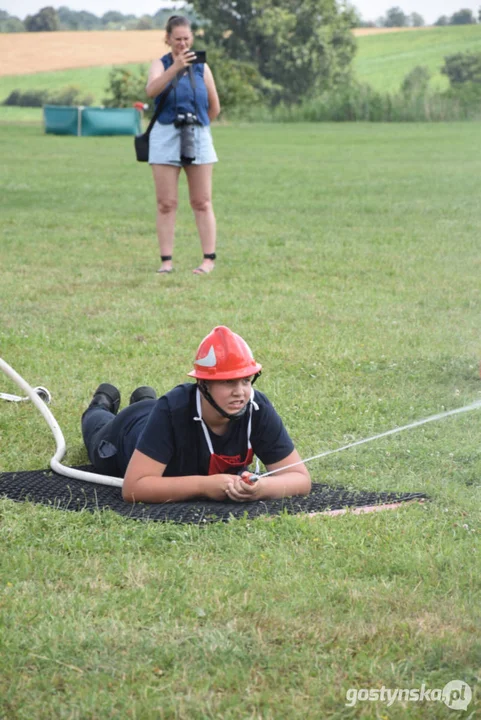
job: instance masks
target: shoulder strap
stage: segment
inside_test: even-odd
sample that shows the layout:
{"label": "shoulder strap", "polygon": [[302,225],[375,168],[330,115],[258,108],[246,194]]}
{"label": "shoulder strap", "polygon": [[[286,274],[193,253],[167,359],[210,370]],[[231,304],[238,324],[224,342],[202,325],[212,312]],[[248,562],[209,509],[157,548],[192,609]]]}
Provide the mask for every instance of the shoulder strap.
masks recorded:
{"label": "shoulder strap", "polygon": [[[187,69],[186,74],[188,74],[190,83],[193,92],[194,106],[197,114],[196,89],[196,84],[193,65],[190,65]],[[184,74],[184,71],[180,71],[174,78],[171,86],[174,90],[175,100],[175,104],[177,107],[177,86],[179,81]]]}
{"label": "shoulder strap", "polygon": [[172,90],[173,84],[171,83],[166,90],[164,90],[160,97],[159,102],[155,111],[153,115],[145,132],[145,134],[149,135],[157,119],[158,118],[167,98],[171,90]]}
{"label": "shoulder strap", "polygon": [[192,89],[195,95],[196,85],[196,84],[194,72],[194,68],[191,64],[188,69],[189,78]]}
{"label": "shoulder strap", "polygon": [[198,114],[197,104],[196,97],[196,84],[194,70],[194,68],[191,64],[188,69],[188,72],[190,83],[192,90],[193,94],[194,106],[196,114]]}

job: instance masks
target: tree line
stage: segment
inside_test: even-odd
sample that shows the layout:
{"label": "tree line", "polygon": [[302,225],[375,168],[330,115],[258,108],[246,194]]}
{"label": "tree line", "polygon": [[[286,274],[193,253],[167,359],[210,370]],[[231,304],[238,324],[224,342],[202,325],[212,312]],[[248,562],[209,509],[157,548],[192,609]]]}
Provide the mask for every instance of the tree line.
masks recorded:
{"label": "tree line", "polygon": [[[0,10],[0,32],[6,33],[23,32],[78,31],[107,30],[141,30],[164,29],[166,21],[174,11],[170,8],[161,8],[153,15],[143,15],[139,17],[133,14],[123,14],[117,11],[108,11],[100,17],[88,11],[75,11],[63,6],[56,9],[51,6],[46,6],[33,15],[27,15],[23,21],[3,10]],[[201,20],[190,5],[186,5],[181,11],[194,23],[199,24]]]}
{"label": "tree line", "polygon": [[[407,15],[399,6],[394,6],[387,10],[386,14],[380,17],[375,21],[363,21],[359,15],[356,19],[356,27],[379,27],[392,28],[415,27],[421,27],[425,26],[424,18],[417,12],[413,12]],[[481,6],[479,7],[477,19],[471,9],[461,9],[455,12],[450,16],[443,15],[438,18],[434,24],[436,26],[463,25],[481,23]]]}
{"label": "tree line", "polygon": [[[458,25],[475,24],[477,21],[471,9],[461,9],[449,17],[445,15],[441,15],[435,23],[436,26]],[[481,22],[481,5],[478,11],[478,22]]]}
{"label": "tree line", "polygon": [[[110,11],[100,16],[87,11],[74,11],[63,5],[56,9],[51,6],[46,6],[33,15],[27,15],[23,20],[0,9],[0,33],[27,32],[110,30],[140,30],[163,29],[168,18],[173,12],[173,8],[161,8],[153,15],[143,15],[139,17],[133,14],[123,14],[117,11]],[[406,14],[398,5],[388,9],[385,15],[375,20],[364,21],[354,6],[349,9],[351,27],[425,27],[424,18],[417,12]],[[438,26],[461,25],[481,23],[481,5],[476,16],[471,9],[463,8],[455,12],[451,16],[441,15],[433,25]],[[194,10],[193,4],[186,4],[180,11],[189,18],[195,27],[202,27],[207,21]],[[202,1],[194,0],[194,4],[200,7],[206,5]],[[263,11],[269,11],[267,7]],[[276,11],[271,9],[272,14]]]}

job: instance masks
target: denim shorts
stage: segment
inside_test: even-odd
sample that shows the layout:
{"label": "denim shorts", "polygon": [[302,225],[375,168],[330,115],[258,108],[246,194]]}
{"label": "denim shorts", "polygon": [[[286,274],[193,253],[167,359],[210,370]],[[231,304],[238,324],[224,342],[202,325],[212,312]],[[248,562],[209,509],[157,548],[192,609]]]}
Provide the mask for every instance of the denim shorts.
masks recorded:
{"label": "denim shorts", "polygon": [[[161,124],[156,122],[150,134],[149,145],[149,164],[159,164],[170,165],[181,167],[180,156],[180,129],[175,128],[173,124]],[[213,144],[210,126],[195,126],[194,130],[195,134],[195,159],[193,165],[209,164],[217,162],[218,160]]]}

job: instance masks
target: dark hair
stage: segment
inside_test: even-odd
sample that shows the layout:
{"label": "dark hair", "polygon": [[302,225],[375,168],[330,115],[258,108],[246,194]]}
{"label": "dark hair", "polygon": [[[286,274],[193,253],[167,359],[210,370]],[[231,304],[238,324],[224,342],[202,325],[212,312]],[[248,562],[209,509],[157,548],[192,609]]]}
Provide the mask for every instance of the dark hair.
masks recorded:
{"label": "dark hair", "polygon": [[176,15],[172,15],[172,16],[168,18],[165,29],[167,34],[170,35],[175,27],[184,26],[191,27],[190,21],[187,17],[183,16]]}

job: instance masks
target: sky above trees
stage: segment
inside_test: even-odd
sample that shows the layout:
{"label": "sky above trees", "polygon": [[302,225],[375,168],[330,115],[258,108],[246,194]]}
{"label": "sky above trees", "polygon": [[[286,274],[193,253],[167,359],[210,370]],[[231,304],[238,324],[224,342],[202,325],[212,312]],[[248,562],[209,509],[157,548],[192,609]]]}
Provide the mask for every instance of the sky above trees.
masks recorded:
{"label": "sky above trees", "polygon": [[[26,16],[36,14],[43,7],[51,5],[56,9],[63,5],[77,11],[86,10],[98,16],[112,10],[118,11],[125,15],[133,14],[139,17],[144,14],[153,15],[162,7],[167,7],[169,3],[157,0],[138,0],[134,3],[130,0],[68,0],[57,3],[51,3],[47,0],[0,0],[0,9],[23,20]],[[405,0],[389,2],[385,0],[354,0],[350,3],[356,7],[364,21],[376,21],[379,17],[384,16],[389,8],[395,5],[400,7],[407,16],[416,11],[422,16],[426,24],[432,24],[442,15],[450,16],[461,8],[468,8],[472,10],[475,17],[478,17],[478,11],[481,4],[481,0],[443,0],[442,4],[435,0]]]}

